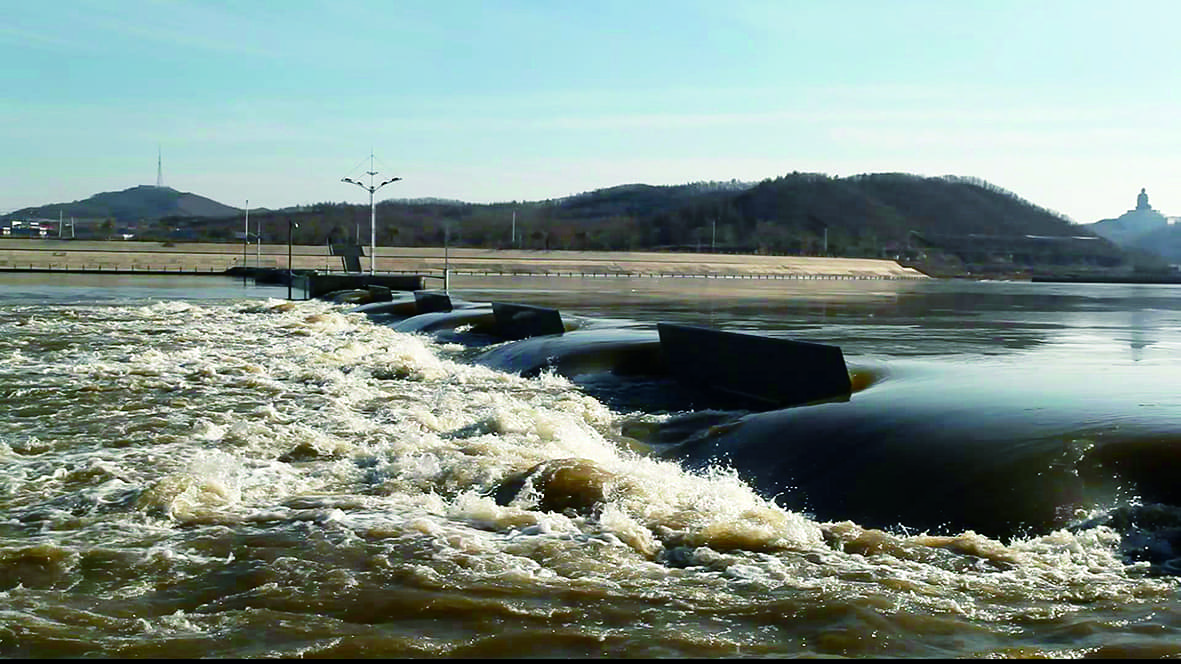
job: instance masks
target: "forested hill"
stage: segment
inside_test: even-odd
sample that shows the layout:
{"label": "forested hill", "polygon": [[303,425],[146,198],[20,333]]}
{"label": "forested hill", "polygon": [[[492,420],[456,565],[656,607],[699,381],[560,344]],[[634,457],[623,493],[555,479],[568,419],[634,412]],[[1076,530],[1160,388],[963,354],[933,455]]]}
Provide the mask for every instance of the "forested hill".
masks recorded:
{"label": "forested hill", "polygon": [[[1106,268],[1127,261],[1125,252],[1064,217],[981,180],[957,177],[927,177],[898,173],[870,174],[843,178],[798,172],[754,184],[735,181],[693,183],[673,186],[625,185],[544,201],[473,204],[442,199],[388,200],[377,205],[377,243],[384,246],[441,246],[446,240],[455,246],[552,250],[661,250],[895,258],[911,260],[952,259],[967,264],[1009,262],[1100,265]],[[251,232],[260,227],[265,242],[286,241],[290,222],[296,222],[294,242],[301,244],[352,243],[369,244],[369,206],[328,202],[276,211],[251,210]],[[219,241],[240,241],[242,217],[231,207],[227,217],[212,220],[201,214],[179,212],[133,228],[136,240],[197,239]]]}
{"label": "forested hill", "polygon": [[143,185],[116,192],[104,192],[79,201],[51,204],[17,210],[3,217],[17,219],[32,218],[55,219],[59,217],[92,220],[108,220],[121,223],[151,221],[170,216],[219,218],[239,214],[240,210],[199,195],[164,187]]}
{"label": "forested hill", "polygon": [[827,235],[829,253],[873,255],[876,248],[905,246],[913,232],[927,237],[966,236],[977,235],[1020,238],[1028,235],[1061,236],[1093,235],[1056,213],[1033,204],[1008,191],[978,179],[951,177],[926,178],[907,174],[877,174],[838,178],[817,174],[795,173],[763,183],[726,201],[725,205],[711,215],[711,204],[694,206],[657,219],[655,225],[659,240],[682,244],[685,238],[676,236],[677,226],[700,224],[707,217],[717,217],[726,243],[742,243],[746,237],[758,247],[776,251],[807,252]]}
{"label": "forested hill", "polygon": [[564,216],[575,218],[599,219],[623,215],[645,217],[658,213],[678,209],[690,203],[706,200],[717,200],[752,188],[756,184],[733,180],[726,182],[702,182],[670,186],[655,186],[643,184],[627,184],[588,192],[556,200]]}
{"label": "forested hill", "polygon": [[[1064,237],[1094,235],[1061,216],[978,179],[946,177],[929,178],[906,174],[877,174],[840,178],[818,174],[794,173],[753,185],[734,181],[670,186],[624,185],[563,198],[530,202],[471,204],[448,201],[385,201],[377,207],[379,245],[438,246],[444,242],[444,229],[449,226],[452,245],[497,248],[600,250],[677,249],[794,254],[829,254],[851,256],[892,256],[912,245],[914,236],[986,236],[1020,238],[1030,235]],[[285,238],[287,219],[297,221],[296,242],[352,242],[359,231],[362,244],[368,244],[368,206],[324,203],[257,215],[267,236]],[[1108,241],[1098,240],[1106,252],[1119,253]],[[230,223],[223,229],[228,239],[237,227]]]}

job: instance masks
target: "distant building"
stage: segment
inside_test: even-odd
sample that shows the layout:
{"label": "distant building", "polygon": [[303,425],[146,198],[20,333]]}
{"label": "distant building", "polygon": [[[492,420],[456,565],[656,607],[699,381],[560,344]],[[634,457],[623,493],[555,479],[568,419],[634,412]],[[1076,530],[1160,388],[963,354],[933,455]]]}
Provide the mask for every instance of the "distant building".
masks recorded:
{"label": "distant building", "polygon": [[52,233],[56,233],[56,220],[17,220],[15,219],[10,221],[8,225],[0,227],[0,236],[11,237],[47,237]]}

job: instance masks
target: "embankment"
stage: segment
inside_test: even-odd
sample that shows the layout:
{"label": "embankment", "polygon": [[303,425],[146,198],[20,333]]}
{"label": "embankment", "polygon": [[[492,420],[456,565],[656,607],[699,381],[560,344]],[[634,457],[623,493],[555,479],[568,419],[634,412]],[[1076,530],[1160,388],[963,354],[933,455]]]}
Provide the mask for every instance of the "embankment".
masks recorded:
{"label": "embankment", "polygon": [[[611,276],[664,276],[802,278],[921,279],[926,275],[890,260],[847,258],[767,256],[693,253],[488,250],[459,248],[449,250],[445,258],[442,248],[378,247],[375,268],[378,272],[441,274],[446,264],[453,274]],[[0,270],[122,270],[201,273],[220,272],[235,266],[288,268],[288,245],[245,246],[233,244],[7,239],[0,241]],[[298,245],[291,247],[291,268],[340,272],[343,268],[341,258],[332,256],[327,246]],[[367,272],[371,258],[363,257],[360,264]]]}

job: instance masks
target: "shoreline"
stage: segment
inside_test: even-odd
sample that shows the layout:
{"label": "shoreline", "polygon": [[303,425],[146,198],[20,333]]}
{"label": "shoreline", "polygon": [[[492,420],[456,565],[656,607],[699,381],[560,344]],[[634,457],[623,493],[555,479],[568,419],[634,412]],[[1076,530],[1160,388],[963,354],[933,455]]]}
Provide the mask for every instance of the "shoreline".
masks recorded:
{"label": "shoreline", "polygon": [[[418,274],[441,277],[446,266],[454,274],[521,276],[582,276],[623,277],[634,276],[758,278],[928,279],[921,271],[884,259],[807,257],[694,253],[501,250],[450,248],[420,247],[378,247],[375,268],[378,273]],[[288,245],[251,245],[243,252],[243,245],[203,243],[141,243],[125,241],[84,241],[49,239],[0,239],[0,272],[40,272],[217,274],[235,267],[288,268]],[[290,247],[292,269],[319,270],[331,273],[344,273],[342,258],[331,255],[327,245],[294,245]],[[369,272],[369,256],[360,258],[362,271]]]}

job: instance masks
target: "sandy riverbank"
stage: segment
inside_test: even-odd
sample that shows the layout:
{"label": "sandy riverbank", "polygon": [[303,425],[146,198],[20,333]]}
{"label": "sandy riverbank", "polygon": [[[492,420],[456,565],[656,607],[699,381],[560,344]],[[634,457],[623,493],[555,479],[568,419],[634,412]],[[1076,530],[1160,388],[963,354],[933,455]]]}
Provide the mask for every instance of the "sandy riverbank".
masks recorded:
{"label": "sandy riverbank", "polygon": [[[440,274],[446,262],[454,272],[522,274],[566,274],[729,276],[760,275],[774,277],[820,276],[870,278],[925,278],[922,273],[889,260],[840,258],[733,255],[697,253],[535,251],[450,249],[446,261],[441,248],[377,247],[376,271]],[[282,245],[243,246],[230,244],[192,243],[161,244],[145,242],[0,239],[0,268],[87,270],[137,269],[188,272],[218,272],[238,265],[287,268],[288,246]],[[341,258],[332,256],[326,246],[292,246],[292,268],[342,271]],[[361,258],[362,269],[369,270],[369,256]]]}

